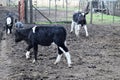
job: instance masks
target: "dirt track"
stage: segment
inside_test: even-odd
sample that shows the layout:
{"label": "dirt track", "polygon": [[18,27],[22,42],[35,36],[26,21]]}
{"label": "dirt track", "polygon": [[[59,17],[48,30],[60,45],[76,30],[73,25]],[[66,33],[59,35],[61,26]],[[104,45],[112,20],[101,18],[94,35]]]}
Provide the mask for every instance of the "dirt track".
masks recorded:
{"label": "dirt track", "polygon": [[[3,34],[3,36],[0,45],[0,80],[120,80],[120,31],[120,26],[102,25],[88,25],[89,36],[87,39],[85,36],[84,31],[82,28],[81,30],[79,38],[76,38],[74,34],[70,34],[70,24],[66,24],[68,25],[64,25],[66,29],[68,34],[67,37],[67,45],[69,49],[72,58],[73,66],[72,68],[68,68],[67,65],[66,61],[64,56],[63,56],[61,61],[59,64],[55,65],[53,64],[56,58],[57,54],[57,50],[56,48],[51,46],[47,47],[39,46],[38,63],[34,64],[32,62],[33,58],[32,51],[31,49],[31,59],[27,60],[26,61],[25,54],[27,45],[24,41],[17,44],[15,44],[14,39],[14,34],[8,35],[5,34],[5,31],[1,30],[0,30]],[[1,19],[2,19],[3,13],[6,13],[6,11],[0,11],[0,15]],[[1,29],[3,29],[3,21],[4,20],[0,20],[1,25],[0,26]]]}

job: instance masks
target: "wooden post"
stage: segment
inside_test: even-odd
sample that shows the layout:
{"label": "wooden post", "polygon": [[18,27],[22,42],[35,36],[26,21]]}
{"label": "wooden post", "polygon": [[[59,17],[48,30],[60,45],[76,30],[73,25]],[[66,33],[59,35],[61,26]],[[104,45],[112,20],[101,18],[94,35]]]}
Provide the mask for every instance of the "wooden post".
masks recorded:
{"label": "wooden post", "polygon": [[25,6],[25,23],[28,23],[28,0],[24,0]]}
{"label": "wooden post", "polygon": [[79,12],[80,10],[80,4],[81,0],[79,0]]}
{"label": "wooden post", "polygon": [[114,1],[113,2],[113,24],[115,19],[114,17],[115,15],[115,9],[116,5]]}
{"label": "wooden post", "polygon": [[56,23],[57,11],[57,7],[56,0],[55,1],[55,23]]}
{"label": "wooden post", "polygon": [[68,13],[67,15],[68,11],[68,1],[66,0],[66,22],[68,18]]}
{"label": "wooden post", "polygon": [[102,15],[101,19],[102,17],[102,23],[103,21],[103,11],[104,13],[103,9],[104,11],[103,4],[104,4],[102,0],[101,1],[101,5]]}
{"label": "wooden post", "polygon": [[49,14],[50,16],[51,4],[51,0],[49,0]]}
{"label": "wooden post", "polygon": [[[37,13],[36,15],[37,11],[35,10],[34,9],[34,13],[35,23],[37,20]],[[34,0],[34,6],[37,7],[37,0]]]}
{"label": "wooden post", "polygon": [[32,0],[30,0],[30,23],[33,23],[33,11],[32,4]]}
{"label": "wooden post", "polygon": [[18,19],[20,22],[20,1],[18,1],[18,12],[19,16]]}
{"label": "wooden post", "polygon": [[90,24],[92,24],[93,17],[92,8],[92,0],[91,0],[90,5]]}
{"label": "wooden post", "polygon": [[19,5],[19,20],[23,22],[24,22],[25,16],[25,8],[24,10],[25,7],[24,0],[20,0]]}

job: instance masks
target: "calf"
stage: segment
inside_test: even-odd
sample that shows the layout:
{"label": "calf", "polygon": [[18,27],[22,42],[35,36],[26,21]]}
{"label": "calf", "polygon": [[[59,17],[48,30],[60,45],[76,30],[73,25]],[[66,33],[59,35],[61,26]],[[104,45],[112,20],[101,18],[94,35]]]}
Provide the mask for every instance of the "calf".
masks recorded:
{"label": "calf", "polygon": [[13,16],[12,15],[8,15],[6,18],[5,26],[6,24],[5,28],[6,26],[6,33],[8,34],[12,33],[13,20]]}
{"label": "calf", "polygon": [[71,67],[71,59],[68,49],[65,44],[66,37],[67,33],[66,35],[66,29],[65,31],[64,27],[60,26],[35,26],[32,28],[24,29],[20,29],[16,30],[15,35],[15,42],[19,42],[23,40],[25,40],[26,41],[28,45],[26,55],[27,60],[29,57],[30,59],[30,49],[33,48],[34,54],[34,58],[33,63],[37,60],[38,44],[44,46],[50,46],[53,42],[57,45],[58,49],[58,55],[54,64],[57,64],[60,60],[62,56],[62,53],[64,53],[67,60],[68,66],[69,67]]}
{"label": "calf", "polygon": [[75,29],[75,32],[76,36],[79,36],[79,32],[81,27],[83,26],[85,30],[86,34],[86,38],[88,36],[88,32],[86,24],[87,24],[86,21],[86,16],[88,13],[89,12],[84,13],[79,11],[73,14],[73,19],[71,25],[71,31],[69,32],[73,32],[73,29]]}
{"label": "calf", "polygon": [[24,28],[22,27],[24,26],[22,22],[17,20],[16,18],[15,20],[15,28],[18,29]]}

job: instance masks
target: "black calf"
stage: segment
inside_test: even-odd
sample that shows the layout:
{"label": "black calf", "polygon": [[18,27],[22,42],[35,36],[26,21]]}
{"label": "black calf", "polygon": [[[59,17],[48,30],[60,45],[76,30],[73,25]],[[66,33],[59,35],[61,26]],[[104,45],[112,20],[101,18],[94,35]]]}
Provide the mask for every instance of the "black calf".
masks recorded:
{"label": "black calf", "polygon": [[26,29],[16,30],[15,35],[15,42],[18,42],[24,40],[26,41],[28,45],[27,49],[26,58],[30,58],[30,49],[33,48],[34,52],[34,56],[35,58],[33,62],[35,62],[37,59],[38,45],[46,46],[50,46],[53,42],[57,45],[58,49],[58,55],[56,60],[54,64],[56,64],[60,61],[62,54],[63,53],[64,53],[67,59],[68,65],[70,68],[71,66],[71,62],[70,55],[68,51],[68,48],[65,46],[66,34],[67,36],[66,31],[64,28],[65,27],[57,26],[34,26],[36,27]]}
{"label": "black calf", "polygon": [[8,34],[12,33],[13,20],[13,16],[12,15],[8,15],[6,18],[6,23],[5,21],[6,29],[6,33]]}
{"label": "black calf", "polygon": [[79,32],[82,25],[84,27],[86,34],[86,38],[88,35],[88,33],[86,20],[86,16],[88,13],[87,11],[86,13],[82,12],[79,11],[73,14],[73,19],[71,25],[71,31],[69,32],[73,32],[73,29],[75,29],[75,32],[76,36],[79,36]]}

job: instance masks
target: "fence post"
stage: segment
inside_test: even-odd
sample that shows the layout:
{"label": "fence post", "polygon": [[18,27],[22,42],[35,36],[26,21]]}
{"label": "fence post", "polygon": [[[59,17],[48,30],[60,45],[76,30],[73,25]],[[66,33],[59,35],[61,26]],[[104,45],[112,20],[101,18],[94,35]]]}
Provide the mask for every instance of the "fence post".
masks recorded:
{"label": "fence post", "polygon": [[33,11],[32,4],[32,0],[30,0],[30,23],[33,23]]}
{"label": "fence post", "polygon": [[51,0],[49,0],[49,14],[50,16],[51,4]]}
{"label": "fence post", "polygon": [[113,0],[113,24],[114,22],[115,10],[116,4]]}
{"label": "fence post", "polygon": [[56,24],[56,20],[57,12],[57,7],[56,0],[55,1],[55,22]]}
{"label": "fence post", "polygon": [[79,0],[79,12],[80,10],[80,2],[82,1]]}
{"label": "fence post", "polygon": [[66,0],[66,22],[68,18],[67,14],[68,16],[67,12],[68,14],[68,1]]}
{"label": "fence post", "polygon": [[102,14],[101,19],[102,17],[102,23],[103,21],[103,4],[104,4],[102,0],[99,2],[101,2],[101,6],[100,9],[102,10]]}
{"label": "fence post", "polygon": [[25,21],[25,5],[24,0],[20,0],[19,3],[19,9],[18,7],[19,11],[18,10],[19,13],[19,20],[23,22]]}
{"label": "fence post", "polygon": [[28,0],[24,0],[25,6],[25,23],[28,23]]}
{"label": "fence post", "polygon": [[92,8],[92,0],[90,2],[90,24],[92,24],[93,17]]}
{"label": "fence post", "polygon": [[18,19],[20,22],[20,1],[18,1],[18,12],[19,16]]}

